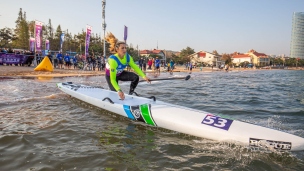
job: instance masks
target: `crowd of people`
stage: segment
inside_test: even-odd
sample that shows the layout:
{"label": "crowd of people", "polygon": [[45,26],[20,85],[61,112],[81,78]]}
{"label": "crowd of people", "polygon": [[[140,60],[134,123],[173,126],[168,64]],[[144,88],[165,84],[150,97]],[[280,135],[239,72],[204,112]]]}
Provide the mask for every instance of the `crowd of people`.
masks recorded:
{"label": "crowd of people", "polygon": [[101,56],[89,55],[86,57],[83,55],[76,54],[75,56],[70,56],[67,52],[64,56],[61,52],[55,54],[56,57],[54,59],[54,66],[55,68],[64,69],[81,69],[91,71],[95,71],[96,69],[99,71],[105,70],[105,66],[107,59]]}
{"label": "crowd of people", "polygon": [[[21,50],[15,50],[2,48],[0,53],[16,54],[27,55],[26,61],[22,65],[28,66],[39,65],[45,57],[48,57],[54,67],[58,69],[76,69],[92,71],[104,71],[107,63],[107,59],[102,56],[96,55],[89,55],[85,56],[80,54],[73,56],[68,53],[63,54],[62,52],[59,52],[51,54],[50,51],[47,55],[43,55],[41,51],[37,51],[35,54],[33,51]],[[145,72],[145,71],[150,70],[154,71],[155,75],[156,76],[160,75],[161,67],[162,67],[171,74],[174,68],[174,64],[173,59],[166,63],[164,60],[160,60],[158,57],[152,58],[154,57],[147,58],[142,56],[137,62],[140,69]],[[127,70],[131,70],[129,66],[127,66]],[[11,65],[10,63],[6,65]],[[36,62],[34,61],[36,58]]]}

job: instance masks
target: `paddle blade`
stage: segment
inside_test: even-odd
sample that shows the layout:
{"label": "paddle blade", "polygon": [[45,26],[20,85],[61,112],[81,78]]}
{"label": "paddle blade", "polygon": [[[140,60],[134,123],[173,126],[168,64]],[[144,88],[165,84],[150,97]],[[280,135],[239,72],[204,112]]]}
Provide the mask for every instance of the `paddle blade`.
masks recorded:
{"label": "paddle blade", "polygon": [[192,77],[189,75],[185,77],[185,80],[188,80]]}

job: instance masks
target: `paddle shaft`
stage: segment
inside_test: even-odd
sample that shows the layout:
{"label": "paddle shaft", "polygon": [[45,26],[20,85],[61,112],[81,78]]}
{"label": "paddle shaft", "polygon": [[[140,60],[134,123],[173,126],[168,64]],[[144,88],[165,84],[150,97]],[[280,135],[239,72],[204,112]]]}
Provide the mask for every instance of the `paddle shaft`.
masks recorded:
{"label": "paddle shaft", "polygon": [[[189,75],[185,77],[177,77],[173,78],[175,77],[171,78],[164,78],[154,79],[150,79],[150,81],[155,81],[168,80],[172,80],[183,79],[188,80],[190,77],[190,75]],[[138,82],[144,82],[147,80],[141,80]]]}

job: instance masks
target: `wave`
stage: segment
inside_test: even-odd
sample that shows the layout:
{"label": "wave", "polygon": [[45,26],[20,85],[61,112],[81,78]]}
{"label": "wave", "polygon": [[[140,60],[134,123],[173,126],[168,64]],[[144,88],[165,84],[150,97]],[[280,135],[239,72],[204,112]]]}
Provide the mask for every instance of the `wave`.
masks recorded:
{"label": "wave", "polygon": [[62,92],[58,93],[57,93],[49,95],[38,97],[22,97],[13,99],[0,102],[0,107],[2,103],[3,104],[9,104],[17,102],[28,102],[37,100],[46,99],[54,99],[61,98],[62,96],[66,97],[64,96],[68,96],[68,95]]}

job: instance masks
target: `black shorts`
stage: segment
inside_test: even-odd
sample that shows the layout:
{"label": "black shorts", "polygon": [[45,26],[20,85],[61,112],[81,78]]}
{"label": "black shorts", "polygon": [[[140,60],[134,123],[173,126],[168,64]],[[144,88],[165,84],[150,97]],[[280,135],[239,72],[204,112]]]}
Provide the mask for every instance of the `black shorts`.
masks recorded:
{"label": "black shorts", "polygon": [[66,62],[66,65],[69,66],[71,65],[70,62]]}
{"label": "black shorts", "polygon": [[[139,76],[136,74],[132,72],[124,71],[118,76],[116,76],[116,82],[118,83],[119,79],[121,81],[132,81],[130,87],[130,88],[134,90],[136,87],[139,81]],[[106,74],[105,73],[106,80],[111,91],[116,91],[114,87],[113,87],[111,83],[110,76],[109,76]]]}
{"label": "black shorts", "polygon": [[161,67],[157,66],[156,65],[156,69],[159,69]]}
{"label": "black shorts", "polygon": [[63,64],[63,60],[59,60],[59,64]]}

